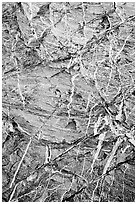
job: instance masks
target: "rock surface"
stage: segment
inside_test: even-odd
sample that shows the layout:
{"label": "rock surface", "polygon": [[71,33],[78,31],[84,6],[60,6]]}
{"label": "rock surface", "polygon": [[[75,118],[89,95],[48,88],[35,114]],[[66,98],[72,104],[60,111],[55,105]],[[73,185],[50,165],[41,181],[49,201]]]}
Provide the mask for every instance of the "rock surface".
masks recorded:
{"label": "rock surface", "polygon": [[3,151],[2,155],[3,175],[3,201],[33,202],[64,201],[74,202],[85,201],[117,201],[133,202],[135,196],[134,157],[135,145],[134,141],[135,133],[135,64],[135,6],[133,2],[120,3],[74,2],[16,3],[2,3],[2,74],[3,136]]}

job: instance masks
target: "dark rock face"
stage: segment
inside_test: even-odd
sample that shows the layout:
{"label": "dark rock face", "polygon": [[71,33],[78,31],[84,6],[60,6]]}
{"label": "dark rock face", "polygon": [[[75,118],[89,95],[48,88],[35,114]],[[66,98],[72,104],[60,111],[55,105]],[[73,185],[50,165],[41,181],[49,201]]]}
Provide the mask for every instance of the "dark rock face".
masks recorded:
{"label": "dark rock face", "polygon": [[135,39],[135,4],[131,2],[122,3],[102,2],[70,2],[16,3],[2,3],[2,95],[3,145],[2,161],[3,185],[3,201],[32,202],[50,202],[55,201],[68,202],[83,202],[87,201],[108,202],[133,202],[135,195],[135,111]]}

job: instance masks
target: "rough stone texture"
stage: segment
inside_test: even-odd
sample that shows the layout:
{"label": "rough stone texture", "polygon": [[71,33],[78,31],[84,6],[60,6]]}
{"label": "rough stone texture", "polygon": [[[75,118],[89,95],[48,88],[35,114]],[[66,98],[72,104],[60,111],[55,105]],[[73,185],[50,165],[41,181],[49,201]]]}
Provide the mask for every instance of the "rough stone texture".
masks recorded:
{"label": "rough stone texture", "polygon": [[85,201],[120,201],[129,202],[134,201],[135,180],[134,173],[134,153],[135,115],[134,111],[135,103],[135,64],[135,34],[134,30],[135,16],[135,5],[131,2],[110,3],[106,2],[99,3],[95,2],[72,2],[36,3],[2,3],[2,58],[3,74],[2,78],[3,130],[3,152],[2,156],[3,174],[3,201],[33,202],[64,201],[74,202]]}

